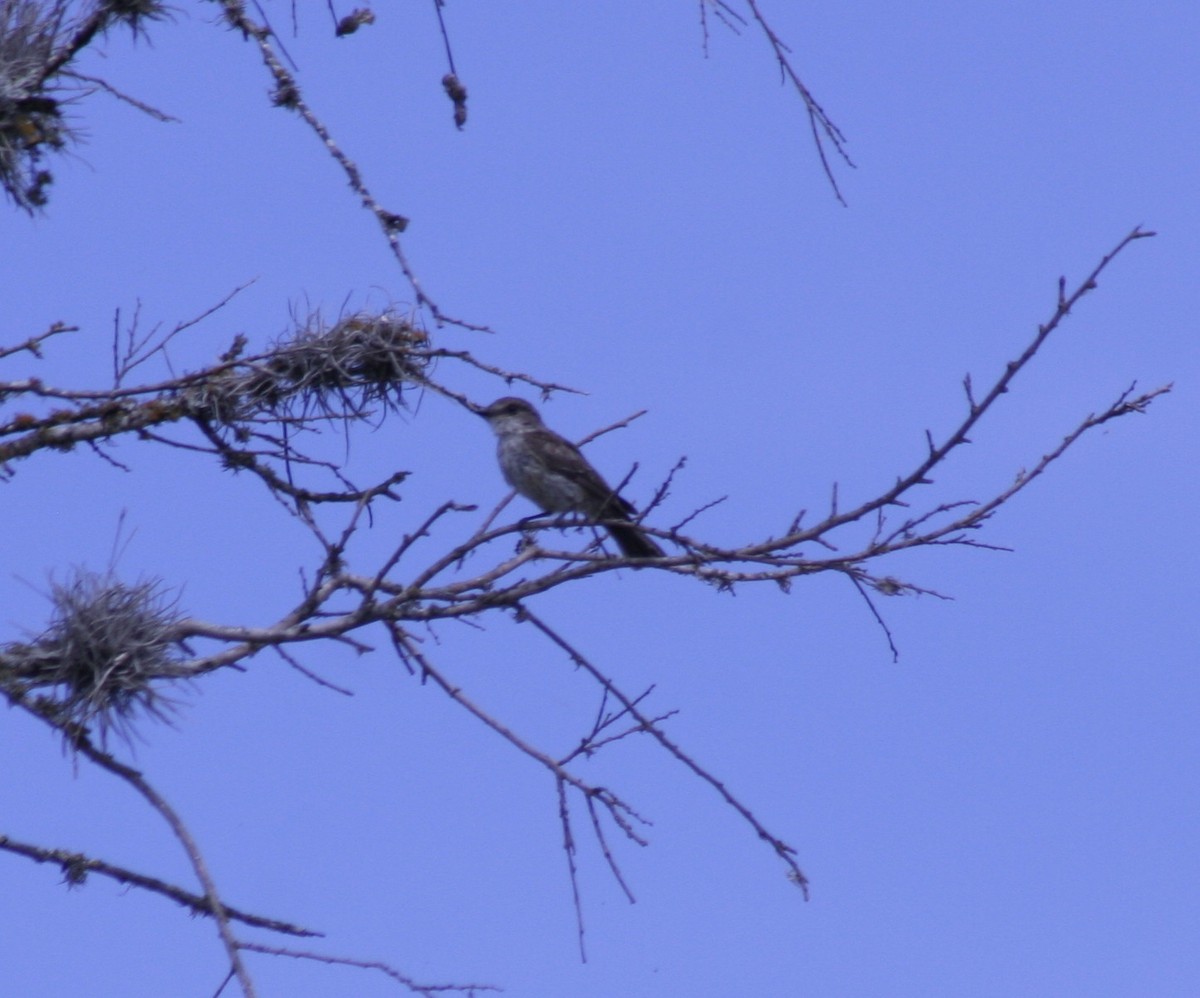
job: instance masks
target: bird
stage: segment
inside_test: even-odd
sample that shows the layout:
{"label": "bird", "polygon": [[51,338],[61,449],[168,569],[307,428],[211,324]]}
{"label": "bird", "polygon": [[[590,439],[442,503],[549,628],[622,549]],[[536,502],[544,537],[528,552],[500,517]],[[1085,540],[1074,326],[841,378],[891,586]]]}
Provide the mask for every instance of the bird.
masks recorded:
{"label": "bird", "polygon": [[664,550],[633,521],[635,508],[610,487],[576,446],[547,427],[533,405],[523,398],[504,397],[477,411],[489,424],[498,439],[497,456],[504,479],[510,486],[545,512],[556,513],[574,512],[602,522],[625,557],[633,558],[664,557]]}

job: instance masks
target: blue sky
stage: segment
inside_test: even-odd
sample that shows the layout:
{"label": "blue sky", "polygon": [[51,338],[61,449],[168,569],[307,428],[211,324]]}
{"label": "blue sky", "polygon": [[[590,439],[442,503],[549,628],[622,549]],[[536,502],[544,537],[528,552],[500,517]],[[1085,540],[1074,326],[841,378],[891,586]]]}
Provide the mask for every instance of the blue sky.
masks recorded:
{"label": "blue sky", "polygon": [[[1064,3],[799,5],[761,0],[809,86],[847,136],[857,169],[836,171],[849,207],[834,200],[815,160],[802,111],[759,36],[713,26],[706,59],[695,4],[446,6],[471,119],[456,133],[439,81],[446,68],[431,4],[381,6],[375,26],[335,41],[322,8],[301,11],[299,36],[284,36],[306,95],[386,207],[412,218],[403,243],[427,290],[446,311],[497,331],[430,330],[439,343],[585,391],[545,406],[547,422],[573,438],[647,407],[649,415],[588,449],[610,478],[640,462],[629,494],[642,503],[681,455],[688,458],[660,522],[727,495],[692,531],[725,544],[781,532],[799,508],[823,511],[835,480],[847,501],[878,494],[963,416],[962,375],[987,383],[1052,314],[1058,276],[1077,282],[1138,223],[1160,233],[1127,249],[927,493],[937,501],[990,496],[1128,386],[1176,385],[1151,411],[1092,434],[988,525],[985,539],[1014,551],[913,551],[885,570],[955,598],[888,599],[880,605],[902,653],[898,664],[855,590],[836,578],[727,596],[681,579],[629,571],[546,595],[537,608],[631,692],[653,685],[656,710],[678,709],[669,732],[795,848],[813,887],[807,905],[751,830],[678,763],[630,742],[586,768],[652,819],[651,846],[618,851],[637,904],[628,905],[589,839],[579,857],[590,962],[581,965],[552,781],[390,656],[314,648],[304,664],[355,692],[340,698],[266,656],[187,690],[176,728],[147,727],[135,762],[189,822],[230,902],[326,931],[320,950],[386,961],[426,982],[488,981],[517,996],[1185,996],[1200,992],[1198,749],[1196,282],[1200,8]],[[380,234],[309,131],[265,99],[269,83],[251,46],[215,23],[215,7],[187,5],[137,46],[116,34],[80,67],[182,120],[164,125],[100,95],[78,108],[88,142],[58,167],[48,213],[32,220],[8,209],[0,261],[5,343],[66,320],[83,331],[50,347],[45,363],[10,358],[1,376],[94,386],[109,374],[114,311],[169,325],[197,314],[249,279],[256,283],[177,345],[180,370],[207,364],[241,331],[262,345],[289,328],[289,314],[412,300]],[[314,546],[261,489],[196,457],[122,442],[127,474],[81,451],[24,463],[5,487],[4,639],[42,627],[47,583],[77,565],[104,568],[126,510],[121,574],[163,578],[195,617],[258,625],[290,605]],[[225,961],[213,929],[158,899],[100,882],[68,892],[56,871],[0,855],[0,958],[7,988],[24,998],[211,995]],[[108,775],[71,763],[45,731],[11,711],[0,729],[0,835],[74,849],[185,882],[184,858],[162,822]],[[369,566],[446,497],[491,508],[503,492],[486,426],[433,396],[411,415],[330,443],[360,480],[411,469],[404,502],[381,511],[355,554]],[[568,751],[597,709],[593,688],[529,628],[494,618],[483,631],[444,627],[428,650],[475,699],[549,750]],[[306,998],[401,994],[381,976],[258,957],[250,962],[262,994]],[[509,389],[443,362],[441,379],[485,402]]]}

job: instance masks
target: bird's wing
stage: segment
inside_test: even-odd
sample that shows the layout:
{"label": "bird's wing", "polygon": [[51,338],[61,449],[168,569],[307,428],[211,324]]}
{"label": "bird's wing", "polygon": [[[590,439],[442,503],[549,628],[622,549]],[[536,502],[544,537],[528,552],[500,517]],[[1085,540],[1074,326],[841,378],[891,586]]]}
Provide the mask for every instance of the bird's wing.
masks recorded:
{"label": "bird's wing", "polygon": [[621,518],[633,515],[634,508],[611,488],[586,459],[578,447],[552,431],[544,430],[545,437],[537,451],[544,457],[548,470],[568,478],[578,486],[595,508],[587,510],[590,515],[600,518]]}

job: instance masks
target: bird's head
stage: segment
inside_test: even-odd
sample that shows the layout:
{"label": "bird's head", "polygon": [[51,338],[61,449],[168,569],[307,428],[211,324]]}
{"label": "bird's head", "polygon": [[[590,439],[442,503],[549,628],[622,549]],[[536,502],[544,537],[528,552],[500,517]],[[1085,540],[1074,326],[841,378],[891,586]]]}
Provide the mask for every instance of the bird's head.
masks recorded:
{"label": "bird's head", "polygon": [[505,397],[497,400],[488,406],[477,411],[487,422],[497,434],[516,431],[542,426],[542,422],[537,410],[526,400],[515,397]]}

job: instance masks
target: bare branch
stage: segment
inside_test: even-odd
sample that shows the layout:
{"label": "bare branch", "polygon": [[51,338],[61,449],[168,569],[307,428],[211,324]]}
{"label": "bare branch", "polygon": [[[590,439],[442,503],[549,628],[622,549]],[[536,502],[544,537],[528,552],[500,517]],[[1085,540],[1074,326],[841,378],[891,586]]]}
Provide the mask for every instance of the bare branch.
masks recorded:
{"label": "bare branch", "polygon": [[652,720],[641,713],[632,699],[623,694],[608,677],[603,674],[565,640],[536,615],[524,608],[524,618],[568,655],[574,663],[589,673],[642,727],[653,738],[674,757],[705,782],[712,786],[725,801],[750,824],[761,839],[769,844],[788,867],[790,878],[801,888],[806,900],[809,894],[807,879],[794,859],[795,850],[767,830],[741,801],[733,796],[723,784],[697,763],[667,736]]}
{"label": "bare branch", "polygon": [[463,992],[469,995],[479,991],[501,991],[497,986],[486,984],[451,984],[423,985],[408,977],[386,963],[272,946],[244,941],[239,947],[244,951],[311,961],[333,965],[339,965],[379,971],[415,993],[432,998],[445,994]]}
{"label": "bare branch", "polygon": [[[191,914],[213,917],[214,913],[209,898],[153,877],[67,849],[51,849],[15,840],[5,835],[0,835],[0,850],[23,856],[39,863],[53,863],[61,868],[65,884],[72,886],[82,885],[90,874],[105,876],[123,885],[140,888],[166,897],[189,910]],[[300,937],[318,937],[323,934],[288,922],[248,913],[226,904],[223,913],[230,919],[252,927]]]}
{"label": "bare branch", "polygon": [[832,149],[843,162],[852,169],[855,165],[848,155],[845,137],[802,81],[791,63],[789,48],[779,37],[761,12],[756,0],[744,0],[754,20],[762,30],[772,49],[783,77],[791,83],[803,101],[813,140],[825,175],[839,202],[846,203],[832,170],[826,146]]}
{"label": "bare branch", "polygon": [[84,727],[75,721],[61,719],[42,705],[31,703],[22,695],[5,688],[9,701],[62,733],[73,750],[132,787],[165,821],[181,845],[203,890],[203,908],[216,922],[218,933],[235,974],[246,998],[254,998],[257,990],[240,956],[239,945],[230,925],[231,916],[212,879],[203,856],[190,831],[176,812],[139,772],[93,744]]}
{"label": "bare branch", "polygon": [[304,99],[296,77],[284,66],[271,42],[274,32],[266,25],[252,21],[240,0],[217,0],[223,11],[225,20],[257,45],[263,63],[275,82],[273,100],[276,105],[296,112],[320,140],[325,149],[343,171],[351,188],[363,206],[373,214],[399,266],[415,295],[418,306],[427,308],[437,321],[477,331],[489,331],[486,326],[472,324],[446,314],[426,292],[404,252],[399,236],[407,228],[408,218],[383,208],[369,189],[358,167],[337,144],[326,126]]}

